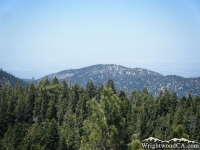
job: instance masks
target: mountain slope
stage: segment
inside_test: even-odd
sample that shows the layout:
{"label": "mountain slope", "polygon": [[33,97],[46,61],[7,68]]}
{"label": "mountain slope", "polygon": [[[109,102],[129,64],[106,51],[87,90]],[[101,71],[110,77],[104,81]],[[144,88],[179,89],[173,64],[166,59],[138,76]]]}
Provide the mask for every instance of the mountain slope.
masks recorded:
{"label": "mountain slope", "polygon": [[67,82],[72,81],[72,83],[77,83],[83,86],[85,86],[88,81],[91,80],[96,84],[100,82],[104,84],[105,85],[108,78],[112,78],[114,81],[115,85],[118,90],[121,89],[126,91],[137,90],[141,90],[145,87],[155,96],[159,90],[169,89],[171,91],[177,92],[177,95],[180,96],[187,95],[189,91],[194,95],[195,94],[200,94],[200,78],[185,78],[178,76],[173,75],[165,76],[155,72],[144,69],[138,68],[134,68],[134,69],[116,65],[109,64],[107,65],[96,65],[83,68],[79,69],[71,69],[48,75],[40,79],[39,80],[43,79],[47,77],[51,80],[56,76],[60,81],[62,80],[66,80]]}
{"label": "mountain slope", "polygon": [[25,82],[21,79],[16,77],[11,74],[7,73],[7,72],[2,70],[1,68],[0,70],[0,85],[5,85],[3,84],[14,86],[18,84],[26,85],[25,84]]}

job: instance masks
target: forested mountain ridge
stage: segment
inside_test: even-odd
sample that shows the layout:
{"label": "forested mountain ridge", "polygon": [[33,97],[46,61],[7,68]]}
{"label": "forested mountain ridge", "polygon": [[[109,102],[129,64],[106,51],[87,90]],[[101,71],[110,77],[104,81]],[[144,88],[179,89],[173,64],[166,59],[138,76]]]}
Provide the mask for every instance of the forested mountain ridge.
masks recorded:
{"label": "forested mountain ridge", "polygon": [[7,73],[7,72],[2,70],[1,68],[0,70],[0,85],[5,85],[3,84],[14,86],[18,84],[26,85],[25,84],[25,83],[22,79],[18,78],[11,74]]}
{"label": "forested mountain ridge", "polygon": [[100,65],[95,65],[79,69],[74,69],[66,70],[48,75],[36,81],[39,82],[39,80],[44,79],[47,77],[51,80],[56,76],[60,81],[65,80],[69,83],[70,81],[74,84],[75,83],[81,84],[80,85],[85,87],[87,82],[91,80],[96,84],[101,83],[105,84],[108,78],[112,78],[114,81],[117,90],[121,89],[122,90],[126,91],[137,90],[141,90],[146,87],[150,93],[151,92],[155,97],[157,93],[160,90],[168,89],[173,92],[176,92],[179,97],[185,95],[189,92],[193,95],[198,94],[200,94],[200,77],[198,78],[184,78],[179,76],[173,75],[169,75],[165,76],[155,72],[149,70],[138,68],[134,68],[134,69],[116,65],[110,64],[103,65],[99,64]]}
{"label": "forested mountain ridge", "polygon": [[65,81],[59,82],[56,76],[51,82],[48,79],[42,80],[36,85],[31,81],[25,89],[21,84],[14,87],[3,85],[0,89],[0,150],[79,150],[132,150],[143,150],[141,142],[145,139],[152,137],[165,141],[174,138],[185,138],[191,141],[200,142],[200,96],[197,95],[192,98],[190,94],[186,97],[178,98],[175,92],[164,91],[160,91],[155,98],[145,88],[141,91],[131,91],[129,96],[123,90],[117,91],[112,79],[108,79],[106,86],[96,85],[90,80],[84,88],[77,84],[70,88]]}

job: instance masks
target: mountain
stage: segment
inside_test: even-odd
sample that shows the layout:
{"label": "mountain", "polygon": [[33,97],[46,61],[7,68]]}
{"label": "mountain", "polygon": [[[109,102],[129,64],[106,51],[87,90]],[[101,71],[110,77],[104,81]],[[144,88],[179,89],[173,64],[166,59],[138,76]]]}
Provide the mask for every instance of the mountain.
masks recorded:
{"label": "mountain", "polygon": [[3,84],[14,86],[18,84],[26,85],[25,84],[25,82],[21,79],[16,77],[11,74],[7,73],[7,72],[2,70],[1,68],[0,70],[0,85],[5,85]]}
{"label": "mountain", "polygon": [[48,75],[36,81],[39,82],[39,80],[44,79],[47,77],[51,80],[56,76],[60,81],[65,80],[69,83],[70,79],[72,83],[77,83],[83,86],[84,86],[88,83],[87,82],[91,80],[96,84],[100,82],[104,84],[105,85],[108,79],[108,78],[112,78],[115,84],[117,90],[121,89],[126,91],[137,90],[141,90],[146,87],[152,94],[152,95],[156,96],[157,92],[161,90],[167,89],[173,92],[176,92],[179,97],[184,95],[188,95],[189,90],[192,95],[196,94],[200,95],[200,78],[185,78],[178,76],[174,75],[170,75],[166,76],[160,74],[149,70],[138,68],[129,68],[121,66],[110,64],[103,65],[99,64],[100,65],[95,65],[79,69],[74,69],[66,70]]}
{"label": "mountain", "polygon": [[27,83],[29,83],[34,79],[21,79]]}

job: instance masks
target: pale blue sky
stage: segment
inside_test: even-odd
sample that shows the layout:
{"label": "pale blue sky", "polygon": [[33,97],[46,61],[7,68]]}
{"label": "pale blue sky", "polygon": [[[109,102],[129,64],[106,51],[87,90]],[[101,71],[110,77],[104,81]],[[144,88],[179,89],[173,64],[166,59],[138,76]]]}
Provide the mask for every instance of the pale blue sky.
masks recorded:
{"label": "pale blue sky", "polygon": [[164,75],[176,74],[185,77],[200,77],[200,0],[194,0],[135,0],[67,0],[52,1],[48,0],[36,0],[32,1],[22,0],[0,0],[0,68],[21,78],[30,78],[35,77],[36,79],[48,74],[68,69],[75,69],[97,64],[115,64],[133,68],[144,68],[158,72]]}

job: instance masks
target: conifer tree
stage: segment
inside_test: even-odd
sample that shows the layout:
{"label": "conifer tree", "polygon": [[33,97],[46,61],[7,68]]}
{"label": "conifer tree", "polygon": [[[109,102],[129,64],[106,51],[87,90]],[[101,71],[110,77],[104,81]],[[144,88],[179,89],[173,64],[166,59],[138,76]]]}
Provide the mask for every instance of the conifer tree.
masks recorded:
{"label": "conifer tree", "polygon": [[199,106],[196,114],[195,117],[195,122],[194,129],[193,138],[199,142],[200,142],[200,108]]}
{"label": "conifer tree", "polygon": [[15,101],[16,101],[13,96],[14,95],[12,89],[8,86],[4,85],[0,91],[0,127],[1,125],[0,130],[0,138],[3,138],[4,134],[7,130],[9,125],[14,125],[15,121],[15,116],[14,111],[16,103]]}
{"label": "conifer tree", "polygon": [[121,101],[118,97],[118,96],[114,94],[111,88],[107,89],[105,88],[102,90],[100,103],[97,102],[96,99],[93,99],[87,103],[89,108],[91,112],[91,116],[87,117],[89,118],[84,121],[83,129],[84,133],[82,137],[80,150],[90,149],[120,149],[123,141],[120,132],[124,123],[124,119],[121,117],[120,112],[120,107]]}
{"label": "conifer tree", "polygon": [[22,144],[21,149],[24,150],[44,150],[44,146],[45,134],[46,134],[44,128],[43,130],[43,126],[37,123],[34,124],[28,128],[27,132],[23,139],[22,140]]}
{"label": "conifer tree", "polygon": [[25,108],[26,106],[26,102],[24,98],[24,95],[20,93],[18,97],[17,104],[15,108],[15,113],[16,121],[22,123],[27,121],[26,118]]}
{"label": "conifer tree", "polygon": [[51,84],[54,85],[59,84],[59,81],[56,76],[53,78],[53,79]]}
{"label": "conifer tree", "polygon": [[116,89],[113,81],[110,77],[107,81],[106,87],[109,88],[111,88],[115,95],[116,93]]}
{"label": "conifer tree", "polygon": [[58,109],[57,108],[58,112],[57,110],[57,116],[59,124],[61,124],[63,122],[64,116],[67,111],[67,106],[68,106],[67,102],[69,102],[65,99],[67,98],[62,98],[64,99],[59,99],[57,107]]}
{"label": "conifer tree", "polygon": [[97,92],[97,88],[94,84],[93,81],[89,81],[86,85],[86,91],[89,99],[93,98],[96,94]]}
{"label": "conifer tree", "polygon": [[137,134],[133,134],[132,137],[132,142],[126,145],[128,145],[128,150],[143,150],[142,147],[141,143],[137,136]]}
{"label": "conifer tree", "polygon": [[178,102],[178,98],[175,92],[173,92],[172,94],[171,92],[169,103],[170,101],[170,113],[174,113],[176,110],[176,109]]}
{"label": "conifer tree", "polygon": [[178,125],[173,131],[172,133],[172,137],[177,138],[187,138],[188,140],[189,136],[190,135],[187,135],[184,131],[184,127],[182,125]]}
{"label": "conifer tree", "polygon": [[64,98],[66,98],[67,101],[69,98],[69,88],[65,80],[63,80],[62,83],[62,87],[61,92],[62,90],[61,95],[62,100]]}
{"label": "conifer tree", "polygon": [[73,99],[71,99],[71,105],[73,113],[75,112],[76,106],[78,102],[80,97],[80,92],[81,94],[80,90],[81,92],[80,86],[77,84],[75,84],[72,89],[73,93]]}
{"label": "conifer tree", "polygon": [[41,90],[41,95],[40,96],[42,101],[41,104],[41,121],[44,121],[45,120],[48,107],[49,102],[49,100],[50,102],[49,97],[47,93],[47,90],[46,89],[42,90],[44,89]]}
{"label": "conifer tree", "polygon": [[14,127],[9,126],[8,131],[5,133],[3,143],[4,143],[3,146],[4,144],[4,149],[15,150],[21,150],[22,141],[26,133],[26,130],[25,125],[24,125],[20,123],[16,122],[14,126]]}
{"label": "conifer tree", "polygon": [[128,144],[130,142],[129,139],[128,122],[129,121],[131,116],[130,117],[131,110],[131,106],[126,94],[125,93],[124,91],[120,90],[118,96],[119,97],[121,101],[120,110],[121,117],[123,117],[125,121],[123,128],[121,130],[121,134],[123,134],[122,137],[124,137],[124,146],[123,150],[126,146],[126,144]]}
{"label": "conifer tree", "polygon": [[45,128],[46,132],[45,137],[45,141],[44,143],[45,149],[52,150],[56,150],[58,147],[59,139],[58,130],[58,126],[56,121],[54,118],[50,120],[46,119],[45,124]]}
{"label": "conifer tree", "polygon": [[59,149],[67,150],[71,150],[75,149],[75,136],[76,132],[75,134],[76,126],[75,128],[76,124],[76,119],[75,112],[74,114],[69,106],[68,109],[64,117],[64,119],[61,127],[60,128],[60,136]]}
{"label": "conifer tree", "polygon": [[28,102],[30,106],[30,116],[33,116],[33,111],[35,102],[36,94],[36,90],[33,82],[31,82],[28,89]]}
{"label": "conifer tree", "polygon": [[49,106],[46,113],[46,117],[47,119],[51,119],[55,118],[56,120],[57,116],[56,112],[57,113],[56,107],[54,101],[51,100],[49,103]]}
{"label": "conifer tree", "polygon": [[184,115],[182,106],[180,105],[177,109],[175,113],[174,117],[173,121],[174,119],[173,126],[174,127],[175,127],[182,124],[183,126]]}

